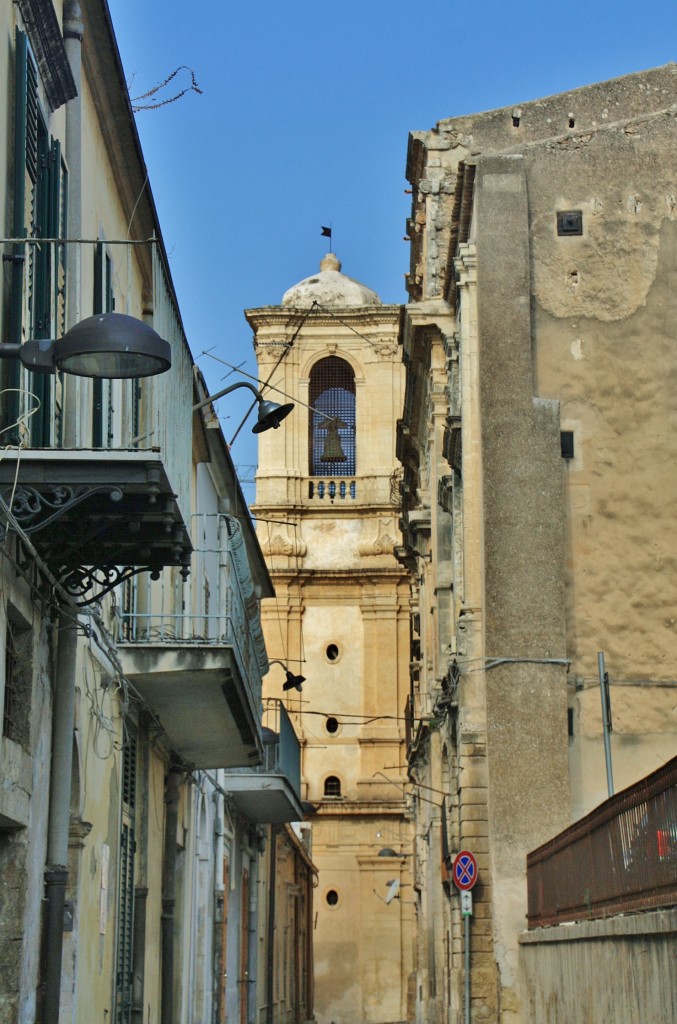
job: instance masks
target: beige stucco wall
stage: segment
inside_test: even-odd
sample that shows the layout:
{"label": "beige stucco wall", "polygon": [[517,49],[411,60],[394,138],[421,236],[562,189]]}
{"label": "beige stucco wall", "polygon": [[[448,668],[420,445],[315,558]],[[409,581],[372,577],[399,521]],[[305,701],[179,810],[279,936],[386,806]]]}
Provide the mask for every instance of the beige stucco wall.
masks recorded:
{"label": "beige stucco wall", "polygon": [[[576,458],[564,464],[567,558],[567,651],[572,660],[574,727],[572,754],[574,801],[583,813],[606,795],[602,774],[601,712],[597,679],[597,651],[603,651],[610,676],[614,733],[611,739],[617,790],[653,770],[674,752],[676,721],[674,691],[677,638],[674,536],[677,516],[677,482],[673,471],[675,455],[675,382],[674,339],[677,238],[673,201],[674,120],[669,114],[592,135],[581,148],[545,148],[531,154],[529,180],[540,211],[532,216],[534,283],[537,340],[536,383],[540,395],[559,399],[561,428],[574,431]],[[582,208],[585,226],[581,237],[557,238],[548,209]]]}
{"label": "beige stucco wall", "polygon": [[[65,959],[77,967],[76,974],[65,976],[62,997],[78,1022],[111,1013],[111,979],[115,978],[116,933],[119,893],[119,870],[122,746],[127,741],[121,714],[120,691],[105,656],[86,644],[79,650],[76,725],[78,744],[77,787],[72,808],[72,821],[83,821],[92,826],[80,846],[74,845],[77,829],[72,825],[70,884],[76,904],[75,931],[66,934]],[[151,1022],[159,1020],[160,994],[160,934],[166,758],[149,743],[148,736],[140,729],[137,739],[139,769],[136,782],[136,815],[133,823],[136,835],[135,886],[147,888],[144,993]],[[185,790],[179,835],[189,833],[190,808],[185,806]]]}

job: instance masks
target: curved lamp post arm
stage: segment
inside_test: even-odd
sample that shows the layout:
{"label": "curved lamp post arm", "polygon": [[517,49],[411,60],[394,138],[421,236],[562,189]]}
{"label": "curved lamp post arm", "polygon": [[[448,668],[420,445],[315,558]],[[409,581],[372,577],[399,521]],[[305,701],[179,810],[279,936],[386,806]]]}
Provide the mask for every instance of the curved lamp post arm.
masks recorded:
{"label": "curved lamp post arm", "polygon": [[293,403],[282,405],[264,399],[260,391],[247,381],[239,381],[200,401],[192,407],[194,413],[238,388],[247,388],[253,393],[258,404],[258,421],[252,429],[253,433],[259,433],[270,428],[278,428],[282,420],[295,408]]}

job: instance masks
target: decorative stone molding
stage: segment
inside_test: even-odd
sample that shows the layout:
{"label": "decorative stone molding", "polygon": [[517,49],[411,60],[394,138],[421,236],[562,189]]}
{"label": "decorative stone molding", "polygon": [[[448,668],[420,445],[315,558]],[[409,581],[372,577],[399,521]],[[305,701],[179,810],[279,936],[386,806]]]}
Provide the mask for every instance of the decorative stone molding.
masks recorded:
{"label": "decorative stone molding", "polygon": [[450,466],[460,474],[462,473],[462,431],[461,416],[453,415],[447,417],[444,431],[442,448],[443,454]]}
{"label": "decorative stone molding", "polygon": [[399,345],[397,340],[376,339],[372,342],[372,346],[375,353],[380,360],[391,360],[398,356],[399,350]]}
{"label": "decorative stone molding", "polygon": [[377,537],[373,540],[365,541],[361,541],[358,546],[358,551],[361,557],[377,556],[387,554],[393,554],[397,541],[395,537],[389,532],[389,527],[395,528],[394,519],[390,517],[384,520],[379,518]]}
{"label": "decorative stone molding", "polygon": [[91,822],[85,821],[79,817],[75,818],[71,817],[69,825],[69,829],[68,844],[70,848],[82,849],[85,845],[85,841],[93,826]]}
{"label": "decorative stone molding", "polygon": [[290,557],[304,557],[307,553],[307,544],[301,539],[291,538],[283,536],[281,533],[277,533],[269,539],[262,541],[261,545],[264,555],[282,555]]}

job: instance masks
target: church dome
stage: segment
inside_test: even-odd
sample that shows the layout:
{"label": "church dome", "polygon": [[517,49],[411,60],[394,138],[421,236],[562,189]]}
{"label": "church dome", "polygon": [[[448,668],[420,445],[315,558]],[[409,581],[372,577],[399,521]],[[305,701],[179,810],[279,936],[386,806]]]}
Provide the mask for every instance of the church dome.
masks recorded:
{"label": "church dome", "polygon": [[382,305],[379,296],[372,290],[353,279],[341,273],[341,263],[333,253],[329,253],[321,260],[319,273],[303,280],[286,291],[282,299],[282,305],[298,308],[308,308],[315,302],[324,307],[338,308]]}

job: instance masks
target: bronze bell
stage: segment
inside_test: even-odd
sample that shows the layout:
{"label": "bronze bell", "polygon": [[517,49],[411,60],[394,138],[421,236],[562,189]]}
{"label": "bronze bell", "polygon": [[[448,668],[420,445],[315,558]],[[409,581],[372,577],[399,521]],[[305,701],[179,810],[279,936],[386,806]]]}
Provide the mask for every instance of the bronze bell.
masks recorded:
{"label": "bronze bell", "polygon": [[340,437],[338,432],[340,428],[346,428],[347,426],[339,417],[328,418],[324,426],[327,432],[321,457],[321,461],[342,462],[348,461],[342,447]]}

